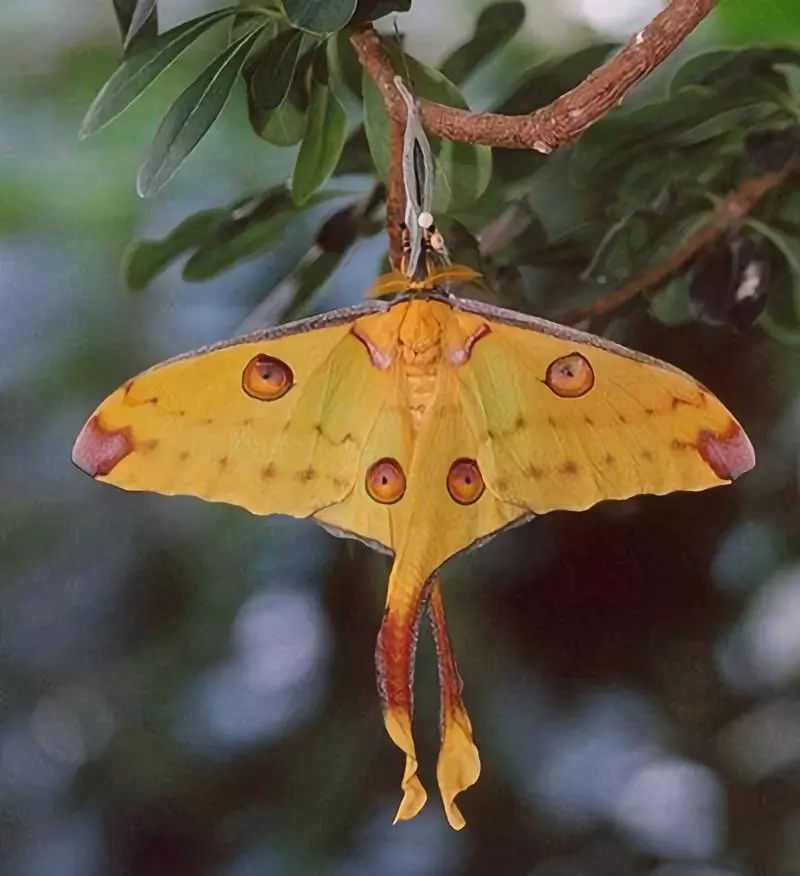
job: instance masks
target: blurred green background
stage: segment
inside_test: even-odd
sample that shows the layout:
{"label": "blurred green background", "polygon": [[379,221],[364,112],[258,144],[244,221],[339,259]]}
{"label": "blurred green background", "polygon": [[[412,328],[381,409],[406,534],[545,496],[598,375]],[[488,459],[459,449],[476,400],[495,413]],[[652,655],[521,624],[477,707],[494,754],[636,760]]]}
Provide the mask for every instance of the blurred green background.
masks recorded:
{"label": "blurred green background", "polygon": [[[203,283],[187,283],[173,266],[141,292],[129,292],[120,278],[123,254],[132,238],[160,238],[192,212],[237,201],[289,177],[295,151],[265,144],[250,131],[242,88],[173,182],[150,201],[135,196],[136,168],[167,105],[223,38],[213,34],[185,56],[122,118],[90,140],[77,141],[81,117],[117,61],[119,45],[111,3],[7,0],[0,16],[0,662],[0,872],[5,876],[187,876],[532,874],[536,876],[797,876],[800,872],[800,553],[798,503],[799,345],[789,329],[780,344],[758,324],[743,330],[672,317],[645,301],[596,328],[693,372],[733,410],[754,439],[757,470],[728,489],[603,505],[582,514],[550,514],[447,566],[443,577],[449,621],[483,764],[481,780],[461,800],[469,826],[458,835],[448,828],[435,796],[414,822],[393,827],[402,759],[383,732],[371,661],[384,595],[388,562],[357,543],[337,541],[309,522],[254,518],[240,509],[117,491],[93,483],[70,465],[71,441],[96,404],[127,377],[164,357],[231,335],[276,281],[276,258],[262,253]],[[657,2],[528,2],[526,25],[514,41],[465,91],[477,106],[494,105],[533,62],[624,39],[653,17]],[[633,97],[633,104],[662,96],[679,64],[714,47],[800,43],[797,1],[725,0],[665,67]],[[409,51],[433,65],[468,36],[483,2],[415,0],[411,13],[397,17]],[[385,243],[379,233],[352,248],[306,311],[356,302],[379,269]],[[416,723],[424,783],[433,790],[439,704],[431,643],[423,636],[418,664]],[[560,221],[566,165],[560,154],[515,180],[515,196],[529,196],[545,227]],[[506,301],[538,313],[553,313],[572,262],[560,263],[559,286],[529,268]],[[162,29],[220,3],[162,2]],[[785,254],[800,243],[789,222],[779,240]]]}

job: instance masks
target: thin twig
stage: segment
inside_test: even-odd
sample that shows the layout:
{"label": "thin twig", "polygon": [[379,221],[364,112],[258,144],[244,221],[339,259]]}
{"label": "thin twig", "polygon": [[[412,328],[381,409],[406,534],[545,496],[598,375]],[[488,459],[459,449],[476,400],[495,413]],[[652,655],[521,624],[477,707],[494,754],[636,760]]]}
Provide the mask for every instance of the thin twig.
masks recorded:
{"label": "thin twig", "polygon": [[649,266],[613,292],[586,305],[575,308],[557,318],[560,323],[573,324],[614,310],[643,292],[660,284],[678,272],[699,253],[713,243],[733,224],[752,211],[766,194],[780,185],[794,169],[792,162],[780,172],[769,172],[757,177],[747,179],[723,198],[714,209],[706,223],[686,238],[683,243],[663,260]]}
{"label": "thin twig", "polygon": [[[474,113],[424,100],[420,100],[422,120],[428,132],[441,138],[505,148],[530,149],[547,153],[573,140],[595,121],[621,102],[629,90],[667,57],[712,10],[717,0],[671,0],[667,7],[625,45],[613,58],[593,72],[580,84],[550,104],[529,114],[514,116],[491,113]],[[394,70],[391,59],[382,44],[380,37],[369,24],[353,30],[350,38],[362,65],[373,79],[383,95],[391,119],[400,124],[405,116],[403,105],[393,85]]]}

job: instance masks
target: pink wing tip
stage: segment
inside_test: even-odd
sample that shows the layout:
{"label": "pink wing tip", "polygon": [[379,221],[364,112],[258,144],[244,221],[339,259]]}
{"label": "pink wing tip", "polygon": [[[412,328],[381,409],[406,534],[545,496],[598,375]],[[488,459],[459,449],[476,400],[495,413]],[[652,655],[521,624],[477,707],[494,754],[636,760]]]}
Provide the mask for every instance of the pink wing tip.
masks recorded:
{"label": "pink wing tip", "polygon": [[729,427],[724,433],[716,434],[708,430],[701,431],[698,437],[697,447],[701,456],[720,479],[733,480],[753,468],[756,460],[753,447],[749,439],[739,424],[732,420]]}
{"label": "pink wing tip", "polygon": [[76,439],[72,453],[72,460],[75,465],[92,477],[108,475],[118,463],[134,449],[129,428],[112,431],[104,429],[96,414],[85,425]]}

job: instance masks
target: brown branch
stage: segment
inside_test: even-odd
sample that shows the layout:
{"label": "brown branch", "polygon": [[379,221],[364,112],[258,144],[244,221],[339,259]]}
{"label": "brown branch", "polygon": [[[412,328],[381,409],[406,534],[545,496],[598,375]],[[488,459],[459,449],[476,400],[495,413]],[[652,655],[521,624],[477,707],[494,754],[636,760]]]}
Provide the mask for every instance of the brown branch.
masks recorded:
{"label": "brown branch", "polygon": [[403,142],[405,117],[402,122],[390,117],[390,162],[388,174],[386,214],[389,243],[389,258],[392,269],[400,271],[403,255],[403,237],[401,227],[405,217],[406,198],[403,175]]}
{"label": "brown branch", "polygon": [[[630,89],[664,60],[712,10],[717,0],[671,0],[667,7],[636,35],[611,59],[592,73],[580,84],[548,105],[529,114],[514,116],[491,113],[474,113],[424,100],[420,100],[422,120],[429,133],[442,138],[505,148],[528,149],[548,153],[572,140],[621,101]],[[390,118],[399,123],[405,119],[404,106],[393,85],[394,68],[379,36],[371,26],[355,28],[350,37],[361,64],[373,79],[383,95]]]}
{"label": "brown branch", "polygon": [[715,208],[707,223],[688,236],[683,243],[663,260],[647,267],[612,293],[586,305],[572,309],[558,318],[561,323],[573,324],[614,310],[643,292],[658,285],[677,273],[699,253],[713,243],[733,224],[752,211],[766,194],[780,185],[793,170],[793,162],[780,172],[770,172],[746,180],[724,197]]}

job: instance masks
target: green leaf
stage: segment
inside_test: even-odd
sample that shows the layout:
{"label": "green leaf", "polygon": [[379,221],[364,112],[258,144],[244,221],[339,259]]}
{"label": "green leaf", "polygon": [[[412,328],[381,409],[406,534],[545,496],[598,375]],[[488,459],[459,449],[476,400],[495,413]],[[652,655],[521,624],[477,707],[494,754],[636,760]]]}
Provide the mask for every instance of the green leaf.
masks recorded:
{"label": "green leaf", "polygon": [[338,167],[338,173],[342,175],[349,174],[373,174],[375,169],[374,161],[372,158],[364,126],[359,126],[351,134],[346,141],[342,153]]}
{"label": "green leaf", "polygon": [[800,240],[793,236],[785,233],[778,229],[752,217],[745,219],[745,224],[768,240],[785,258],[790,276],[794,317],[795,323],[800,324]]}
{"label": "green leaf", "polygon": [[685,146],[697,144],[732,132],[743,133],[771,117],[776,115],[776,107],[774,103],[763,102],[750,105],[732,108],[721,112],[690,127],[672,138],[672,143],[678,146]]}
{"label": "green leaf", "polygon": [[800,16],[796,0],[737,0],[726,0],[716,21],[717,26],[726,37],[746,45],[751,45],[757,42],[767,42],[784,41],[797,43],[800,38]]}
{"label": "green leaf", "polygon": [[757,320],[764,330],[782,344],[793,346],[800,346],[800,321],[798,317],[797,303],[800,296],[800,279],[796,274],[785,272],[780,276],[775,278],[771,285],[766,308]]}
{"label": "green leaf", "polygon": [[381,93],[369,74],[364,71],[362,84],[363,100],[364,126],[370,153],[378,176],[383,181],[387,181],[391,159],[389,135],[389,120]]}
{"label": "green leaf", "polygon": [[670,144],[681,144],[681,137],[693,144],[720,133],[743,140],[746,128],[726,129],[726,121],[720,122],[717,117],[735,108],[738,117],[745,116],[744,107],[763,106],[763,94],[755,87],[751,93],[724,98],[709,88],[691,86],[682,89],[668,100],[655,102],[624,112],[614,111],[593,125],[582,135],[573,151],[570,171],[577,185],[596,184],[599,176],[616,174],[624,167],[657,149],[662,150]]}
{"label": "green leaf", "polygon": [[164,186],[173,176],[208,130],[223,108],[248,54],[260,31],[255,31],[225,49],[193,83],[177,99],[166,115],[153,141],[149,153],[139,171],[137,182],[138,193],[143,197],[152,195]]}
{"label": "green leaf", "polygon": [[140,51],[123,61],[98,94],[86,114],[80,132],[81,139],[102,128],[121,113],[204,32],[211,26],[234,13],[235,9],[229,8],[216,11],[187,22],[160,35]]}
{"label": "green leaf", "polygon": [[315,194],[300,208],[294,203],[286,186],[279,186],[249,204],[242,205],[231,214],[229,219],[217,226],[185,264],[183,278],[193,282],[206,280],[228,269],[238,262],[268,253],[275,263],[285,262],[287,254],[294,265],[301,260],[313,244],[319,225],[341,206],[344,195],[342,191],[329,189]]}
{"label": "green leaf", "polygon": [[284,9],[288,19],[294,27],[316,34],[326,34],[335,32],[343,28],[352,17],[356,9],[356,0],[283,0]]}
{"label": "green leaf", "polygon": [[140,290],[144,288],[176,259],[190,249],[199,245],[209,234],[229,213],[223,209],[214,209],[200,212],[188,217],[166,236],[159,240],[144,240],[134,241],[128,248],[123,258],[123,277],[128,287],[133,290]]}
{"label": "green leaf", "polygon": [[256,28],[260,28],[260,35],[251,57],[256,55],[262,45],[269,41],[277,31],[282,19],[281,14],[266,9],[261,13],[250,11],[237,11],[230,22],[228,36],[228,45],[233,44],[248,35]]}
{"label": "green leaf", "polygon": [[302,140],[306,125],[306,115],[298,100],[293,99],[290,91],[290,97],[281,104],[277,109],[261,115],[258,125],[251,113],[251,123],[255,131],[262,139],[271,144],[284,147],[296,144]]}
{"label": "green leaf", "polygon": [[437,157],[437,177],[435,187],[434,210],[440,212],[452,212],[467,207],[479,198],[490,182],[492,173],[492,159],[491,148],[452,141],[444,141]]}
{"label": "green leaf", "polygon": [[271,189],[258,197],[237,205],[229,211],[227,217],[220,221],[204,239],[184,267],[183,278],[190,281],[202,281],[214,276],[242,259],[251,257],[270,248],[281,235],[286,223],[298,213],[285,186],[281,185]]}
{"label": "green leaf", "polygon": [[755,78],[764,77],[779,83],[780,72],[773,69],[778,65],[800,64],[800,51],[787,45],[771,48],[756,48],[743,50],[725,49],[718,49],[698,55],[688,61],[677,71],[670,84],[670,93],[675,94],[683,88],[692,85],[704,85],[714,87],[717,92],[736,88],[741,84],[747,84]]}
{"label": "green leaf", "polygon": [[328,39],[326,44],[328,65],[330,73],[332,87],[340,100],[344,99],[342,91],[346,88],[360,103],[363,99],[362,90],[362,69],[346,31],[341,31]]}
{"label": "green leaf", "polygon": [[133,9],[130,22],[123,45],[123,50],[127,51],[131,44],[137,36],[148,24],[152,25],[156,21],[157,11],[157,0],[137,0],[135,7]]}
{"label": "green leaf", "polygon": [[475,26],[474,33],[470,40],[455,50],[440,67],[441,73],[456,84],[461,83],[494,52],[501,48],[517,33],[525,18],[525,5],[517,0],[502,0],[485,8],[481,13]]}
{"label": "green leaf", "polygon": [[278,34],[256,53],[248,63],[246,73],[248,84],[248,95],[251,108],[261,112],[274,110],[281,106],[286,98],[295,75],[300,55],[304,45],[304,35],[295,30],[287,30]]}
{"label": "green leaf", "polygon": [[[244,70],[244,77],[248,84],[248,108],[250,124],[255,132],[267,142],[281,146],[295,145],[302,139],[305,128],[305,119],[309,101],[306,72],[312,59],[313,52],[303,53],[304,37],[296,31],[285,31],[280,40],[275,36],[265,42],[262,50],[258,50],[248,58]],[[287,77],[291,77],[287,92],[283,93]],[[258,100],[262,100],[265,105],[259,105]],[[273,76],[267,76],[269,70]],[[278,106],[272,106],[278,100]]]}
{"label": "green leaf", "polygon": [[338,163],[346,137],[347,119],[346,113],[326,82],[315,79],[312,88],[311,100],[308,112],[305,132],[295,166],[292,182],[292,194],[296,204],[304,204],[329,177]]}
{"label": "green leaf", "polygon": [[782,193],[776,218],[782,223],[790,225],[796,233],[800,231],[800,189],[796,188]]}
{"label": "green leaf", "polygon": [[157,36],[158,31],[157,12],[157,4],[153,1],[150,15],[137,28],[136,37],[130,36],[132,22],[137,9],[140,4],[140,0],[112,0],[120,32],[121,41],[125,49],[125,54],[130,54],[130,50],[135,50],[145,42]]}
{"label": "green leaf", "polygon": [[785,258],[793,274],[800,278],[800,240],[783,232],[778,229],[752,217],[745,218],[745,224],[771,242]]}
{"label": "green leaf", "polygon": [[350,20],[350,24],[354,25],[373,21],[394,12],[406,12],[410,10],[411,6],[411,0],[358,0],[356,11]]}
{"label": "green leaf", "polygon": [[657,292],[650,298],[649,307],[650,313],[662,323],[668,326],[678,326],[687,324],[693,321],[692,305],[689,293],[690,280],[688,274],[683,274],[674,278],[661,290]]}

